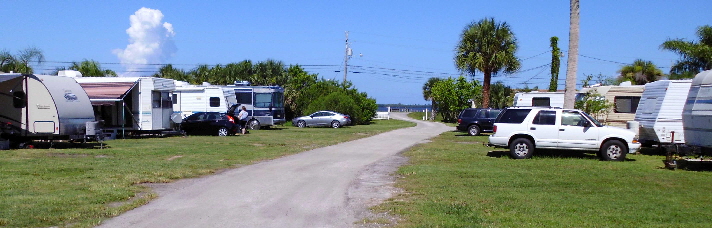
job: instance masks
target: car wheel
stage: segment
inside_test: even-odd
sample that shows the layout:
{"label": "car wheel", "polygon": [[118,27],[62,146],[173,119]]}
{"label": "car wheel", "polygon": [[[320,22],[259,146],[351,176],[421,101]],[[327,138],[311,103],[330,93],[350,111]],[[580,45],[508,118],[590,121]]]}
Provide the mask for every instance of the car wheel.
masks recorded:
{"label": "car wheel", "polygon": [[522,159],[531,158],[533,154],[534,150],[534,148],[532,142],[528,139],[524,138],[518,138],[513,141],[510,145],[510,156],[515,159]]}
{"label": "car wheel", "polygon": [[228,129],[226,127],[222,127],[218,129],[217,134],[219,136],[227,136],[229,133]]}
{"label": "car wheel", "polygon": [[621,142],[617,140],[613,140],[605,143],[604,144],[601,148],[599,152],[599,155],[602,160],[607,161],[622,161],[624,160],[627,153],[626,154],[626,149],[625,145]]}
{"label": "car wheel", "polygon": [[335,120],[331,122],[331,127],[333,128],[337,128],[341,127],[341,125],[339,121]]}
{"label": "car wheel", "polygon": [[260,122],[257,120],[252,120],[248,122],[248,128],[251,130],[260,130]]}
{"label": "car wheel", "polygon": [[306,127],[307,126],[305,122],[305,121],[300,120],[300,121],[297,122],[297,127],[302,128]]}
{"label": "car wheel", "polygon": [[468,134],[472,136],[476,136],[480,134],[480,128],[476,125],[472,125],[470,126],[469,126],[468,130]]}

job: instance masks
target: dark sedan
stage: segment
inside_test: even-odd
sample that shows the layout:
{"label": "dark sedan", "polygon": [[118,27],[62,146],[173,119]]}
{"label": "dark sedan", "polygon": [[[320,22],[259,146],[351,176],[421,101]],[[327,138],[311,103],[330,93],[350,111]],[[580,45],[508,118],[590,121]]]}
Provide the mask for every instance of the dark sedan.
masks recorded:
{"label": "dark sedan", "polygon": [[239,125],[235,123],[234,118],[229,116],[224,113],[214,112],[198,112],[187,117],[182,121],[181,128],[189,135],[210,135],[225,136],[237,133],[239,129]]}

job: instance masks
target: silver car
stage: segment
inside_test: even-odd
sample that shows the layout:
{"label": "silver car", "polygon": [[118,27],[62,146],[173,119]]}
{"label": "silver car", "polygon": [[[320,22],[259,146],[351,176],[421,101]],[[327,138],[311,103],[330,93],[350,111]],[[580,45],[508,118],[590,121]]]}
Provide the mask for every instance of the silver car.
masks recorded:
{"label": "silver car", "polygon": [[292,122],[293,125],[302,128],[312,126],[328,126],[334,128],[338,128],[345,125],[349,125],[351,122],[351,117],[347,115],[332,111],[318,111],[310,115],[294,118]]}

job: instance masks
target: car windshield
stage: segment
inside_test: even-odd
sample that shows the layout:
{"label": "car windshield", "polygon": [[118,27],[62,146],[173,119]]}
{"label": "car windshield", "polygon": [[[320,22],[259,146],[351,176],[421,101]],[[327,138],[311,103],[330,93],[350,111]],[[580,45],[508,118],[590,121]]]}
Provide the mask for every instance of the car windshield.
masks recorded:
{"label": "car windshield", "polygon": [[605,125],[601,123],[597,120],[585,112],[582,111],[581,113],[594,123],[597,127],[602,127]]}

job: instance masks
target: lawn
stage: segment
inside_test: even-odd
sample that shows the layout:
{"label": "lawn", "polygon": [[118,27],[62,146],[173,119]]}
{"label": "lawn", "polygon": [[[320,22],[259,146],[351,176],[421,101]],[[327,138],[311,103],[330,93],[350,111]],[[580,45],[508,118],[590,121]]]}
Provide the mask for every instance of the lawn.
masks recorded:
{"label": "lawn", "polygon": [[413,123],[396,120],[375,120],[373,124],[352,126],[337,129],[327,128],[296,128],[288,125],[267,130],[252,131],[249,135],[224,137],[208,136],[199,136],[112,140],[106,141],[107,149],[32,149],[0,151],[0,226],[17,227],[47,227],[56,226],[89,227],[97,225],[102,220],[116,215],[146,203],[157,196],[142,183],[166,183],[182,178],[189,178],[212,174],[222,169],[233,168],[279,157],[369,136],[399,128],[414,126]]}
{"label": "lawn", "polygon": [[462,132],[447,132],[435,138],[429,143],[416,146],[404,154],[411,160],[397,172],[399,176],[396,186],[405,190],[402,194],[372,209],[378,213],[386,212],[398,217],[395,227],[709,227],[712,223],[712,171],[667,170],[663,168],[664,156],[648,154],[629,154],[625,162],[609,162],[599,161],[594,154],[548,151],[534,155],[533,159],[517,160],[509,158],[506,150],[486,147],[487,136],[467,136]]}

